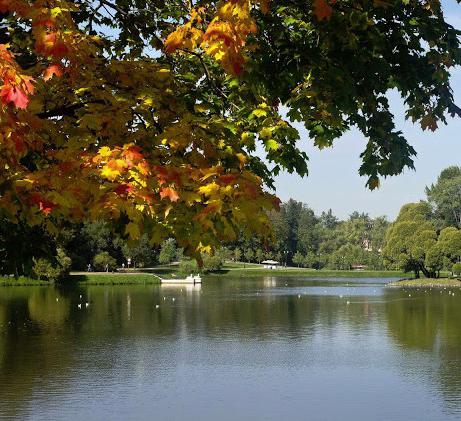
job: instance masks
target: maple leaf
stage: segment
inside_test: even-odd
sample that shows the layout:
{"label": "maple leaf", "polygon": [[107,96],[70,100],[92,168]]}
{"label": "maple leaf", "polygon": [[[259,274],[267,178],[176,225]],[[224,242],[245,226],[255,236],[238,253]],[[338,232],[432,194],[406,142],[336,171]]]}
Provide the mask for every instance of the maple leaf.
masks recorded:
{"label": "maple leaf", "polygon": [[136,240],[140,238],[140,230],[139,226],[135,223],[134,222],[130,222],[126,227],[125,229],[125,233],[129,235],[129,236],[132,240]]}
{"label": "maple leaf", "polygon": [[2,87],[0,94],[1,101],[5,106],[9,103],[13,103],[16,107],[22,109],[26,109],[29,103],[29,99],[27,94],[20,88],[16,86],[7,85]]}
{"label": "maple leaf", "polygon": [[45,199],[38,193],[32,193],[31,196],[31,200],[32,204],[37,205],[39,206],[39,210],[45,214],[47,217],[57,205],[54,203]]}
{"label": "maple leaf", "polygon": [[64,41],[61,35],[57,32],[52,32],[48,33],[44,32],[37,40],[35,46],[36,51],[46,56],[51,56],[59,58],[63,57],[70,51],[67,45]]}
{"label": "maple leaf", "polygon": [[165,187],[160,190],[160,195],[161,199],[163,199],[167,197],[169,198],[171,202],[175,202],[179,200],[179,196],[176,190],[170,187]]}
{"label": "maple leaf", "polygon": [[62,76],[63,72],[62,66],[58,64],[50,64],[52,65],[48,66],[43,75],[43,79],[46,81],[50,80],[53,76],[60,77]]}
{"label": "maple leaf", "polygon": [[144,157],[142,153],[141,154],[141,149],[140,147],[135,145],[131,145],[124,150],[123,154],[127,163],[131,166],[133,166],[134,165],[136,161],[141,161]]}
{"label": "maple leaf", "polygon": [[125,195],[133,191],[134,189],[135,188],[131,185],[127,184],[121,184],[113,191],[119,195]]}
{"label": "maple leaf", "polygon": [[318,20],[320,21],[325,20],[329,20],[332,14],[333,10],[326,0],[314,0],[313,7],[314,5],[314,13]]}

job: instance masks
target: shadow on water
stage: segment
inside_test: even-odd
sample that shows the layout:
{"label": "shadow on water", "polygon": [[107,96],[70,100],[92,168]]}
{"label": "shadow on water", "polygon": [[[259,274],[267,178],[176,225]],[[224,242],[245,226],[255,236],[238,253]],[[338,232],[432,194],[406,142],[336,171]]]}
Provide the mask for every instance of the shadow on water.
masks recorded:
{"label": "shadow on water", "polygon": [[[407,291],[384,288],[386,279],[314,279],[266,277],[248,280],[213,280],[198,286],[96,286],[65,288],[39,287],[2,288],[0,296],[0,418],[52,418],[58,414],[77,419],[87,413],[89,420],[112,413],[123,418],[123,409],[132,402],[139,418],[148,418],[153,404],[160,418],[182,419],[181,410],[189,409],[191,415],[205,419],[232,419],[229,412],[237,395],[241,403],[235,416],[277,418],[281,410],[297,419],[307,407],[320,418],[340,419],[339,408],[321,406],[323,390],[343,402],[343,411],[352,416],[357,415],[354,400],[367,410],[390,419],[397,416],[424,419],[428,416],[461,416],[461,293],[453,296],[446,291]],[[258,400],[263,402],[267,393],[287,394],[293,407],[267,402],[255,413]],[[370,385],[389,399],[401,399],[392,410],[369,398]],[[178,410],[175,404],[175,394],[187,391],[190,395]],[[126,396],[123,404],[112,397],[120,394]],[[254,398],[251,402],[241,395],[246,391]],[[411,398],[416,391],[422,395]],[[224,390],[223,396],[214,396]]]}

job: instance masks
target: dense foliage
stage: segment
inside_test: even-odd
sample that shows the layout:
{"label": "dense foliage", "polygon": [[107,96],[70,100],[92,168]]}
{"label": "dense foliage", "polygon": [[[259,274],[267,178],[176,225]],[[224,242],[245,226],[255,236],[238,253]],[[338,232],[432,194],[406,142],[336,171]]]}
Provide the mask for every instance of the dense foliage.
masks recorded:
{"label": "dense foliage", "polygon": [[390,265],[408,271],[413,271],[416,277],[420,277],[420,271],[427,277],[438,277],[441,269],[458,273],[461,259],[461,233],[460,229],[461,201],[461,167],[449,167],[442,171],[438,178],[436,183],[426,188],[426,192],[428,200],[403,206],[397,219],[391,226],[386,235],[386,244],[383,250],[383,256]]}
{"label": "dense foliage", "polygon": [[[328,146],[349,128],[356,127],[368,138],[360,173],[368,176],[368,187],[377,188],[380,176],[396,175],[406,166],[412,167],[414,151],[400,132],[395,129],[386,94],[391,89],[397,90],[405,101],[407,117],[425,129],[435,130],[439,122],[445,122],[446,113],[459,114],[449,83],[450,70],[461,62],[458,32],[445,21],[439,1],[402,0],[388,1],[350,0],[231,0],[186,2],[182,0],[0,0],[0,218],[43,226],[55,234],[62,228],[62,221],[115,220],[111,227],[137,241],[144,231],[156,245],[173,236],[186,253],[196,257],[227,240],[235,241],[241,229],[266,235],[270,232],[267,211],[277,206],[277,199],[266,191],[275,175],[282,169],[307,174],[306,155],[298,148],[299,134],[291,122],[303,121],[313,142],[320,147]],[[288,232],[290,254],[296,250],[292,231]],[[257,148],[265,152],[265,161],[256,154]],[[315,247],[299,251],[304,254],[317,251]],[[288,113],[281,114],[282,104]]]}

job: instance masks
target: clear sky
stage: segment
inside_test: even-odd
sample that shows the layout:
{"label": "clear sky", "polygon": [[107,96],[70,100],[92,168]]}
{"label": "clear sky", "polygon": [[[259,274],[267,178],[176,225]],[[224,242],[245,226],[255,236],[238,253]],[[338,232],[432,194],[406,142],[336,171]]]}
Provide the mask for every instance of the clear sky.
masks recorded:
{"label": "clear sky", "polygon": [[[417,152],[414,171],[408,169],[401,175],[382,180],[380,189],[371,192],[365,186],[366,178],[358,176],[358,170],[361,164],[359,156],[366,144],[366,139],[358,131],[351,131],[336,141],[333,148],[325,149],[321,151],[314,147],[302,125],[295,125],[300,129],[301,137],[300,147],[309,155],[309,176],[305,178],[284,173],[276,178],[276,190],[278,197],[284,201],[290,198],[307,203],[317,213],[331,208],[338,217],[345,218],[355,210],[367,212],[373,216],[386,215],[391,219],[395,218],[402,204],[425,199],[424,188],[434,182],[441,170],[451,165],[461,165],[461,118],[448,118],[448,126],[443,125],[435,132],[423,132],[419,126],[405,120],[403,103],[397,94],[392,92],[389,96],[395,118],[396,128],[402,131],[407,139]],[[461,6],[452,1],[444,3],[447,20],[457,28],[461,29]],[[457,69],[453,74],[452,81],[456,104],[461,107],[461,69]]]}

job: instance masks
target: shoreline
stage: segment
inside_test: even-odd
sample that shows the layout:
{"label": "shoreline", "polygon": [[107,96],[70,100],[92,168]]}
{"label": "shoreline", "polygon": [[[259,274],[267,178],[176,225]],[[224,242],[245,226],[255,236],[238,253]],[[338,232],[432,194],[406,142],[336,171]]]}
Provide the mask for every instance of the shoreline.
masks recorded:
{"label": "shoreline", "polygon": [[448,287],[457,288],[461,288],[461,280],[454,278],[423,278],[419,279],[405,279],[397,281],[390,282],[385,286],[393,288],[444,288]]}
{"label": "shoreline", "polygon": [[[54,284],[52,282],[21,277],[17,280],[11,277],[0,277],[0,287],[15,286],[47,286],[54,285],[62,287],[85,285],[142,285],[146,284],[153,285],[160,284],[160,280],[157,276],[166,276],[171,275],[180,276],[177,270],[170,267],[159,267],[136,271],[110,273],[104,272],[72,272],[65,281]],[[342,278],[402,278],[404,273],[396,271],[359,271],[337,270],[316,270],[290,267],[277,269],[274,270],[251,266],[246,268],[240,267],[228,267],[218,272],[205,274],[206,279],[213,281],[217,280],[253,278],[266,276],[279,277],[290,277],[325,278],[331,277]]]}

